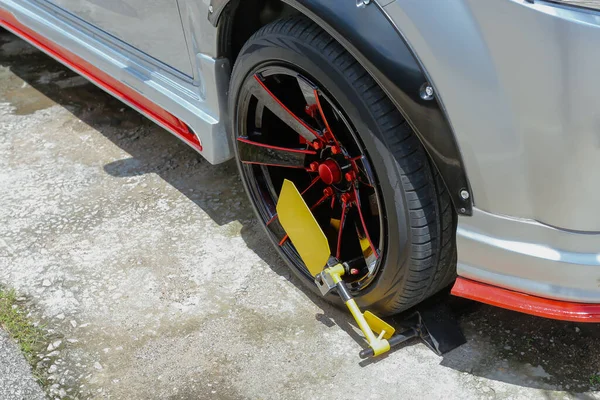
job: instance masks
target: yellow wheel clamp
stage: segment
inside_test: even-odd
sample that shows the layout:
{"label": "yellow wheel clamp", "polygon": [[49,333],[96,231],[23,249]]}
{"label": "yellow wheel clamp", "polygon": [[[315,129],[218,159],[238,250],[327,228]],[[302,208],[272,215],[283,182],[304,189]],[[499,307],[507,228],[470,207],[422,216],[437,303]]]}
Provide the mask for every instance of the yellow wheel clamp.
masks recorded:
{"label": "yellow wheel clamp", "polygon": [[[342,298],[368,343],[368,347],[359,353],[361,358],[373,357],[388,352],[390,348],[416,337],[421,337],[429,347],[437,353],[442,354],[466,342],[455,321],[447,317],[451,314],[446,310],[432,309],[415,313],[411,318],[410,327],[398,334],[394,334],[396,329],[369,311],[362,312],[346,286],[342,278],[347,272],[348,267],[331,255],[328,241],[324,233],[297,189],[291,181],[285,180],[282,187],[276,209],[281,224],[307,268],[312,275],[323,296],[335,291]],[[432,334],[432,329],[425,328],[424,318],[422,314],[430,316],[433,328],[443,335],[443,340],[436,340]]]}

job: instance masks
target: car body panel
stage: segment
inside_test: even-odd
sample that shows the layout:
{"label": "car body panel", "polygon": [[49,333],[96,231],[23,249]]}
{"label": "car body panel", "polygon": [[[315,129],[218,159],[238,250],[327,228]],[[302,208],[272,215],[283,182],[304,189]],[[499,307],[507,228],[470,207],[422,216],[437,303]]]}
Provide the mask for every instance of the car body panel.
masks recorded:
{"label": "car body panel", "polygon": [[88,79],[93,83],[132,107],[173,133],[196,150],[202,151],[202,147],[197,137],[185,123],[152,102],[134,90],[80,57],[42,36],[21,23],[11,14],[0,8],[0,25],[20,36],[49,55]]}
{"label": "car body panel", "polygon": [[186,40],[181,22],[177,0],[36,0],[40,2],[47,1],[56,5],[141,51],[155,58],[189,76],[193,74],[188,53]]}
{"label": "car body panel", "polygon": [[78,19],[48,3],[44,4],[31,0],[0,0],[0,8],[12,16],[21,23],[67,51],[88,62],[112,77],[118,82],[131,88],[142,97],[147,99],[185,123],[197,135],[202,147],[200,153],[212,163],[218,163],[231,159],[232,153],[221,116],[229,74],[229,62],[225,59],[215,59],[205,54],[198,54],[196,60],[202,72],[202,79],[195,81],[172,73],[173,69],[165,70],[161,63],[139,52],[124,50],[121,41]]}
{"label": "car body panel", "polygon": [[530,219],[568,230],[591,232],[600,232],[600,214],[596,210],[600,200],[600,109],[598,105],[600,89],[600,52],[596,51],[600,38],[600,13],[523,0],[484,1],[468,0],[437,2],[435,7],[425,7],[423,1],[399,0],[385,6],[385,10],[402,30],[403,34],[427,68],[447,108],[473,189],[476,205],[479,209],[497,214]]}
{"label": "car body panel", "polygon": [[600,303],[600,234],[583,234],[554,228],[535,221],[496,215],[474,208],[473,216],[468,218],[460,217],[457,230],[458,263],[457,268],[459,276],[525,293],[547,298],[560,300],[591,303]]}

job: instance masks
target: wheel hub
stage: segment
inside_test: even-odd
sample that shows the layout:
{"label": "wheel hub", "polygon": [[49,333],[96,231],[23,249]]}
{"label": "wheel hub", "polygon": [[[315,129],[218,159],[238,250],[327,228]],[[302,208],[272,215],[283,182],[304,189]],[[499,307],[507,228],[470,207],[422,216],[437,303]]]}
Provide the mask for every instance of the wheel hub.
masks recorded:
{"label": "wheel hub", "polygon": [[333,159],[326,159],[323,163],[319,165],[318,170],[319,175],[322,181],[327,185],[337,184],[337,183],[341,182],[342,176],[341,168],[339,166]]}

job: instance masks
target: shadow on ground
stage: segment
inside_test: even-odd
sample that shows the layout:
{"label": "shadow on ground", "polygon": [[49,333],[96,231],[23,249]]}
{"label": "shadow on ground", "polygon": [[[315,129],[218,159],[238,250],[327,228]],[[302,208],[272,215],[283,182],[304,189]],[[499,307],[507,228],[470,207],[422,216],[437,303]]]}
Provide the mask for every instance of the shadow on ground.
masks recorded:
{"label": "shadow on ground", "polygon": [[[15,113],[25,115],[59,104],[129,154],[131,158],[108,163],[103,169],[112,176],[123,177],[154,173],[185,195],[221,226],[237,219],[243,223],[242,235],[248,246],[260,256],[277,273],[291,280],[324,311],[315,318],[327,326],[337,325],[360,341],[351,319],[312,294],[291,276],[284,263],[270,245],[261,227],[257,225],[238,178],[235,164],[231,162],[211,167],[204,159],[174,137],[165,139],[167,148],[154,148],[144,145],[144,138],[153,135],[170,135],[151,122],[90,83],[81,82],[75,73],[8,33],[0,30],[0,68],[8,68],[42,96],[32,96],[29,88],[2,93],[0,100],[10,102],[15,108]],[[581,392],[600,387],[600,324],[579,324],[548,320],[444,296],[442,300],[450,303],[468,340],[467,344],[445,355],[440,359],[441,365],[469,374],[523,386],[551,390],[560,389],[583,396]],[[225,212],[215,205],[214,197],[239,196],[238,208]],[[195,173],[200,163],[210,175],[215,187],[207,188],[205,181]],[[373,362],[382,362],[385,358],[361,364],[366,368]]]}

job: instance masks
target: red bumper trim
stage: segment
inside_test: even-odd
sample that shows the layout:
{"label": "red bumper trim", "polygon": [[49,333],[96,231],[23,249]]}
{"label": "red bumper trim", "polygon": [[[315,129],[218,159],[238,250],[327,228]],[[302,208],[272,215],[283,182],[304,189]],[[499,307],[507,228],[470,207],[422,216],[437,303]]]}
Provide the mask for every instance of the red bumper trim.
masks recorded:
{"label": "red bumper trim", "polygon": [[32,44],[74,70],[117,98],[136,108],[143,114],[155,121],[174,134],[198,151],[202,151],[202,146],[195,134],[191,132],[185,123],[128,86],[107,74],[83,59],[42,36],[19,22],[10,12],[0,9],[0,25]]}
{"label": "red bumper trim", "polygon": [[525,294],[460,277],[459,277],[452,289],[451,293],[456,296],[462,297],[499,307],[542,317],[566,321],[583,322],[600,322],[600,304],[593,304],[569,302],[554,300]]}

